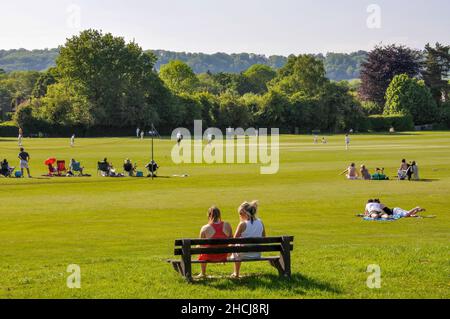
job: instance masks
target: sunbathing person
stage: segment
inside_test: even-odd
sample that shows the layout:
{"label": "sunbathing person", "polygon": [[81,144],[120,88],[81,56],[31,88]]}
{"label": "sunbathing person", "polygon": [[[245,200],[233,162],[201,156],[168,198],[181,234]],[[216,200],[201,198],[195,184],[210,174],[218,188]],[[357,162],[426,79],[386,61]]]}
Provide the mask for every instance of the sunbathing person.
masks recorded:
{"label": "sunbathing person", "polygon": [[361,165],[360,172],[361,175],[364,180],[371,180],[372,178],[372,177],[365,165]]}
{"label": "sunbathing person", "polygon": [[365,210],[364,215],[367,217],[374,218],[378,218],[384,214],[382,207],[378,200],[370,199],[369,199],[365,207]]}
{"label": "sunbathing person", "polygon": [[[265,227],[263,223],[260,219],[256,217],[257,211],[257,201],[250,202],[252,203],[245,202],[239,206],[238,211],[240,219],[240,224],[238,225],[234,238],[253,238],[266,237]],[[235,253],[232,258],[236,260],[234,270],[232,277],[239,278],[240,274],[240,270],[241,264],[238,260],[260,258],[261,253]]]}
{"label": "sunbathing person", "polygon": [[347,179],[351,180],[355,180],[358,179],[358,174],[357,170],[355,166],[355,163],[351,163],[349,167],[340,174],[341,175],[346,174]]}
{"label": "sunbathing person", "polygon": [[397,207],[393,209],[393,215],[396,217],[400,217],[404,218],[411,217],[418,217],[418,213],[426,211],[427,210],[420,207],[416,207],[408,211]]}
{"label": "sunbathing person", "polygon": [[[208,209],[208,224],[202,227],[200,233],[200,238],[215,239],[224,239],[232,237],[232,229],[230,224],[222,221],[220,209],[214,206]],[[227,260],[228,254],[206,254],[204,255],[200,255],[198,259],[200,261],[218,262]],[[207,264],[202,262],[201,267],[201,274],[197,277],[206,277],[206,272]]]}

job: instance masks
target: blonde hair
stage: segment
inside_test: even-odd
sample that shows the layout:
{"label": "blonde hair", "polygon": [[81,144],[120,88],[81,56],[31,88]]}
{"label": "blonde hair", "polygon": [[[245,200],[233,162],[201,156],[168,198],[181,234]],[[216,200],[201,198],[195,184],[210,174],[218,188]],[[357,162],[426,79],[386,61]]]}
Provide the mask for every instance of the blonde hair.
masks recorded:
{"label": "blonde hair", "polygon": [[256,217],[258,206],[258,200],[257,202],[256,200],[249,203],[250,202],[245,202],[240,205],[238,210],[240,214],[243,210],[250,219],[251,223],[256,219]]}
{"label": "blonde hair", "polygon": [[221,220],[221,213],[219,208],[215,206],[213,206],[208,209],[208,218],[214,222],[217,222]]}

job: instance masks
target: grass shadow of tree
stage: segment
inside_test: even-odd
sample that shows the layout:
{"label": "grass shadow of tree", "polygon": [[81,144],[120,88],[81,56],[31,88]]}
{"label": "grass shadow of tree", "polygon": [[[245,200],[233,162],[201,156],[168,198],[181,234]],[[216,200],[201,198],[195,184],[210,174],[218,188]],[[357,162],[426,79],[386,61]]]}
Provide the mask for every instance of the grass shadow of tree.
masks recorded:
{"label": "grass shadow of tree", "polygon": [[319,290],[333,294],[340,294],[341,290],[332,284],[322,281],[300,274],[292,274],[291,279],[280,277],[274,274],[261,274],[257,275],[246,276],[238,279],[225,278],[223,277],[210,278],[195,280],[193,284],[207,286],[210,288],[215,288],[221,290],[227,290],[239,288],[245,288],[251,290],[263,289],[264,290],[285,292],[287,296],[292,296],[292,294],[301,295],[306,295],[310,291],[315,291]]}

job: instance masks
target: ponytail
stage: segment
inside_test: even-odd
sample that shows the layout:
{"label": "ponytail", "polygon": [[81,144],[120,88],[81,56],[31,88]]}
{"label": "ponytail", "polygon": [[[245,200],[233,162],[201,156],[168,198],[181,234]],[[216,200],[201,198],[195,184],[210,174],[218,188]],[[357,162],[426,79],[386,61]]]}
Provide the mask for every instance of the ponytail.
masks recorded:
{"label": "ponytail", "polygon": [[244,203],[240,205],[239,210],[240,213],[242,210],[246,213],[250,220],[253,225],[254,220],[256,220],[256,216],[258,207],[258,201],[255,200],[250,203],[248,202],[244,202]]}

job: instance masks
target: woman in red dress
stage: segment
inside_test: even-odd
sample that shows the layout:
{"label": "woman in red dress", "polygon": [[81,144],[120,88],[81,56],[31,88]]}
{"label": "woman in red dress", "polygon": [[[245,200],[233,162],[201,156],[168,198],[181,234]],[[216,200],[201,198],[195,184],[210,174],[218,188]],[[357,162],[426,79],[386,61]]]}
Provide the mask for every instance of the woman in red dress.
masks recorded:
{"label": "woman in red dress", "polygon": [[[232,229],[230,224],[222,221],[221,217],[221,213],[218,207],[212,206],[208,211],[208,224],[202,227],[200,233],[200,238],[211,239],[224,239],[232,237]],[[211,255],[200,255],[198,260],[203,261],[218,262],[227,260],[228,254],[217,254]],[[201,267],[201,274],[197,277],[205,277],[207,264],[202,262]],[[220,247],[219,245],[214,247]]]}

